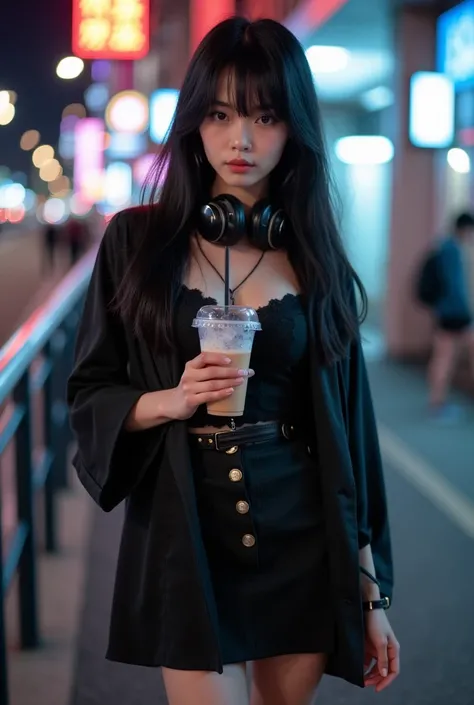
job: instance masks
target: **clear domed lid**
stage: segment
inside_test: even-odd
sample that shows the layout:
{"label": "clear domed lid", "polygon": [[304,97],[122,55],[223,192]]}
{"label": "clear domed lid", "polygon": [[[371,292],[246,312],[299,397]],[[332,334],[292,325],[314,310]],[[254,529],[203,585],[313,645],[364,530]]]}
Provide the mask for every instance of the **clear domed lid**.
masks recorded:
{"label": "clear domed lid", "polygon": [[208,305],[200,308],[196,315],[196,317],[193,321],[193,327],[222,327],[238,325],[243,327],[248,330],[258,331],[262,329],[259,321],[257,313],[253,308],[232,305],[230,306]]}

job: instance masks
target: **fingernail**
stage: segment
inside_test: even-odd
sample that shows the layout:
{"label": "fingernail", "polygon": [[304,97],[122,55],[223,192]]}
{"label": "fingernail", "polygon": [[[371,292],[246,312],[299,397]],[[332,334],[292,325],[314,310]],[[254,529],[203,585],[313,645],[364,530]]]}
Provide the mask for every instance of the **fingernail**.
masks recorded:
{"label": "fingernail", "polygon": [[225,357],[224,356],[223,361],[226,364],[230,364],[232,360],[230,359],[232,358]]}
{"label": "fingernail", "polygon": [[388,672],[386,668],[383,668],[381,672],[382,677],[387,677],[388,673]]}
{"label": "fingernail", "polygon": [[245,369],[239,369],[238,371],[238,375],[243,377],[244,376],[248,376],[249,374],[249,370]]}
{"label": "fingernail", "polygon": [[249,369],[248,371],[248,375],[250,376],[254,376],[255,375],[255,371],[253,369]]}

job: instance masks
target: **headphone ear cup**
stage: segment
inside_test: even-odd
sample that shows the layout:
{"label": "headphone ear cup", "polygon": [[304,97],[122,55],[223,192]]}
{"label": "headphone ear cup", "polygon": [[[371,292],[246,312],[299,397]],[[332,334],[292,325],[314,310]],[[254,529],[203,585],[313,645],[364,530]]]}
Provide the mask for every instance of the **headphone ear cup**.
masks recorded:
{"label": "headphone ear cup", "polygon": [[269,249],[267,234],[267,228],[270,221],[272,209],[270,203],[267,199],[263,199],[256,202],[250,212],[248,219],[248,234],[250,242],[256,247],[264,251]]}
{"label": "headphone ear cup", "polygon": [[221,194],[200,208],[199,214],[200,230],[204,238],[211,242],[229,246],[236,244],[246,230],[246,221],[244,208],[239,200],[235,197],[229,194]]}
{"label": "headphone ear cup", "polygon": [[225,244],[230,246],[235,244],[246,234],[247,224],[245,211],[242,203],[238,198],[230,194],[220,194],[215,200],[223,210],[226,220],[226,226],[224,236]]}
{"label": "headphone ear cup", "polygon": [[225,221],[223,212],[214,202],[210,202],[200,207],[198,215],[198,229],[201,235],[208,241],[212,243],[219,243],[224,235],[225,227]]}
{"label": "headphone ear cup", "polygon": [[289,231],[290,230],[288,217],[282,208],[273,211],[268,225],[267,238],[270,248],[276,250],[288,247]]}
{"label": "headphone ear cup", "polygon": [[283,210],[274,208],[269,200],[263,199],[256,203],[252,209],[250,216],[249,238],[254,245],[263,251],[283,248],[285,241],[287,219]]}

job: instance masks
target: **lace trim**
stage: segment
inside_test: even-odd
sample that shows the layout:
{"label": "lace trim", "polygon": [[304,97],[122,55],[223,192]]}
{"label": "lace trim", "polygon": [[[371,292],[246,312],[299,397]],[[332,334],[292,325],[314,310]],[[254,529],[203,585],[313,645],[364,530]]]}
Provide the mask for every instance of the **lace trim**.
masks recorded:
{"label": "lace trim", "polygon": [[[279,306],[295,300],[298,301],[302,299],[302,295],[288,292],[281,299],[275,298],[270,299],[268,303],[262,306],[255,308],[256,312],[270,311]],[[185,285],[181,285],[183,289],[190,294],[200,298],[204,303],[211,305],[217,305],[218,303],[215,298],[205,296],[201,290],[197,288],[189,288]]]}

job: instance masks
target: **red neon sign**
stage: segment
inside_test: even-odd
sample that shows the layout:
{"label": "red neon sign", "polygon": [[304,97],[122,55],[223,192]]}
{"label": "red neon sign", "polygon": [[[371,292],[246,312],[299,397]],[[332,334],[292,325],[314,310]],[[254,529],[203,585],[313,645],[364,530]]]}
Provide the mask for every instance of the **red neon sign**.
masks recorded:
{"label": "red neon sign", "polygon": [[145,57],[149,51],[150,17],[150,0],[73,0],[72,48],[74,55],[84,59],[95,59],[136,60]]}

